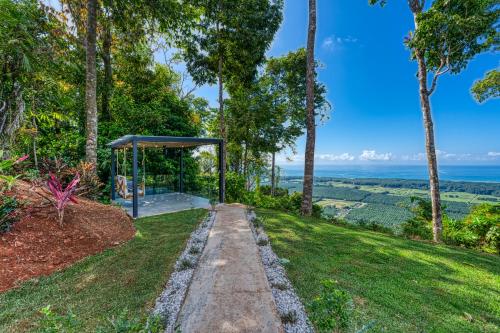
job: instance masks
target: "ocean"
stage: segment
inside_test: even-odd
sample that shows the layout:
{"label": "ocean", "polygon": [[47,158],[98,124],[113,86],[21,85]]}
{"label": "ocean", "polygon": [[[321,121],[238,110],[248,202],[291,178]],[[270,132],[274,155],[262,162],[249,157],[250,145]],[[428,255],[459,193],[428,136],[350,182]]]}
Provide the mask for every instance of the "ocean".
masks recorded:
{"label": "ocean", "polygon": [[[400,165],[332,165],[328,166],[322,165],[315,166],[315,177],[322,177],[353,178],[390,178],[413,179],[428,179],[427,166],[423,165],[414,166]],[[489,182],[500,182],[500,166],[469,166],[444,165],[439,167],[439,176],[441,180],[458,181]],[[303,177],[303,168],[298,166],[282,166],[281,171],[281,176]]]}

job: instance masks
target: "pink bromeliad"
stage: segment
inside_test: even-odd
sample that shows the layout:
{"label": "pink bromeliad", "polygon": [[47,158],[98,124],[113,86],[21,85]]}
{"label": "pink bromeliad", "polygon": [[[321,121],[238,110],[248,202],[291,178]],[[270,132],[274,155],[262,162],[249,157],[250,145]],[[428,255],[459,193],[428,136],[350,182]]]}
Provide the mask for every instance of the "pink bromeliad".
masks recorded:
{"label": "pink bromeliad", "polygon": [[53,203],[58,213],[58,220],[61,227],[62,227],[64,216],[64,210],[66,206],[70,201],[76,203],[77,203],[76,199],[74,195],[78,184],[80,180],[80,175],[77,173],[71,182],[63,189],[60,181],[56,178],[54,174],[50,173],[49,178],[47,184],[55,200]]}

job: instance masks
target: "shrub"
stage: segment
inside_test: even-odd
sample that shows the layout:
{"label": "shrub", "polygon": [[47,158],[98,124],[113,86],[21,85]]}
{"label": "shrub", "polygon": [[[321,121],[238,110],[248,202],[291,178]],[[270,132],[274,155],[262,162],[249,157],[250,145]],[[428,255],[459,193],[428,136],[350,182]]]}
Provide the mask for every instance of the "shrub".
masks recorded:
{"label": "shrub", "polygon": [[91,163],[82,161],[75,167],[69,168],[68,173],[71,175],[79,174],[80,176],[79,186],[77,192],[79,196],[82,196],[93,200],[97,200],[102,194],[102,190],[104,186],[95,172],[95,166]]}
{"label": "shrub", "polygon": [[[274,197],[283,197],[288,195],[289,194],[288,189],[284,188],[276,187],[275,186]],[[264,185],[260,187],[260,192],[265,195],[271,195],[271,186],[269,185]]]}
{"label": "shrub", "polygon": [[351,316],[353,309],[353,303],[349,294],[345,291],[337,288],[335,280],[324,280],[322,283],[322,288],[320,294],[314,298],[312,302],[308,305],[310,317],[311,320],[319,332],[346,331],[350,326],[351,320]]}
{"label": "shrub", "polygon": [[21,206],[19,202],[14,197],[2,195],[0,197],[0,233],[8,232],[11,228],[13,224],[19,220],[18,210]]}
{"label": "shrub", "polygon": [[[20,174],[16,175],[12,175],[13,169],[14,166],[26,160],[30,156],[26,155],[18,159],[6,159],[0,161],[0,192],[11,189],[15,182],[20,176]],[[4,153],[0,149],[0,159],[2,158]]]}
{"label": "shrub", "polygon": [[402,231],[403,235],[413,238],[426,239],[432,239],[433,235],[432,230],[432,206],[430,200],[425,200],[421,198],[416,197],[412,197],[411,200],[412,205],[409,207],[414,216],[402,224]]}
{"label": "shrub", "polygon": [[488,252],[493,252],[500,253],[500,204],[489,204],[481,204],[473,208],[469,214],[463,219],[463,228],[477,236],[477,241],[470,247],[474,246]]}
{"label": "shrub", "polygon": [[225,198],[228,203],[235,202],[245,202],[245,197],[247,193],[245,186],[245,180],[244,176],[239,174],[235,172],[226,172],[226,179]]}

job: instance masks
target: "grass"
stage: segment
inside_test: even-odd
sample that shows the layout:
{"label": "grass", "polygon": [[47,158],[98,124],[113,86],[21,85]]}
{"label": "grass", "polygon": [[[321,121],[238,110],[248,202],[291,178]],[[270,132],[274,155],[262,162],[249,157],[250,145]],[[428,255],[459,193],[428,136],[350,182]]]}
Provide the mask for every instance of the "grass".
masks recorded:
{"label": "grass", "polygon": [[338,281],[338,286],[350,293],[354,301],[353,326],[358,329],[375,319],[375,325],[371,332],[498,332],[500,328],[500,257],[464,249],[409,240],[351,227],[338,226],[319,219],[298,217],[293,215],[266,210],[258,210],[257,215],[265,217],[264,226],[277,256],[291,260],[286,268],[292,283],[306,305],[319,293],[322,280],[331,279]]}
{"label": "grass", "polygon": [[0,332],[21,332],[38,330],[42,319],[39,310],[49,304],[54,312],[64,314],[71,310],[82,323],[84,332],[95,332],[97,328],[109,325],[109,319],[118,316],[126,310],[134,316],[146,316],[147,312],[154,304],[155,299],[160,293],[174,268],[175,260],[184,248],[190,234],[206,214],[205,210],[199,209],[139,219],[135,222],[137,233],[133,239],[122,245],[87,258],[62,271],[24,283],[21,287],[0,294]]}

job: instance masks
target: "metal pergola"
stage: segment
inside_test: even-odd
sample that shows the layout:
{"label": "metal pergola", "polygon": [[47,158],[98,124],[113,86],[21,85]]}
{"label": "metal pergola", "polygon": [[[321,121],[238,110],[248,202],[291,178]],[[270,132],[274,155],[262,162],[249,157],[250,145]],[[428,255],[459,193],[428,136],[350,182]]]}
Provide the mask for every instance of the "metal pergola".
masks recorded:
{"label": "metal pergola", "polygon": [[115,149],[132,148],[133,161],[132,166],[132,186],[133,218],[138,217],[138,147],[151,148],[181,148],[181,159],[179,176],[180,180],[179,192],[183,192],[183,169],[182,156],[183,148],[187,148],[208,145],[218,145],[219,196],[219,202],[223,204],[225,195],[224,191],[225,177],[223,154],[224,143],[222,139],[214,138],[181,137],[165,136],[153,136],[131,135],[126,135],[107,144],[111,149],[111,199],[116,200],[115,180],[116,160]]}

